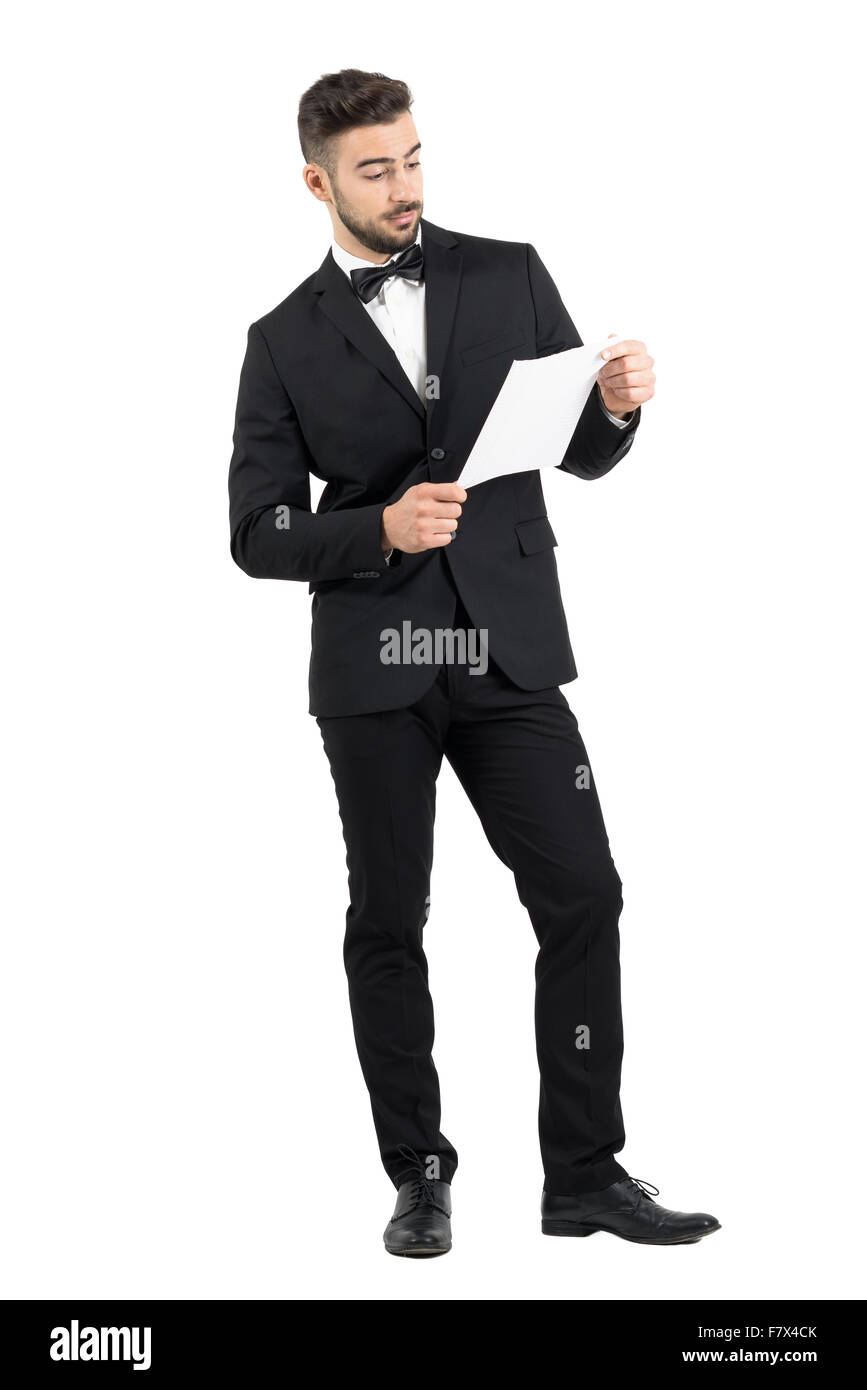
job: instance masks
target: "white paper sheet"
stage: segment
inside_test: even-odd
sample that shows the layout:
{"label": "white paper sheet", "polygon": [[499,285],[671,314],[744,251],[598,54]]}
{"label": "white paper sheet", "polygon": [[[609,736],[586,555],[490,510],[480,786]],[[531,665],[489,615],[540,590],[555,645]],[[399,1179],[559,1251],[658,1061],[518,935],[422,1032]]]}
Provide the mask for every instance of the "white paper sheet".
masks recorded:
{"label": "white paper sheet", "polygon": [[623,340],[611,337],[538,359],[513,361],[499,394],[484,423],[458,480],[464,488],[510,473],[558,466],[561,462],[599,371],[604,364],[601,351]]}

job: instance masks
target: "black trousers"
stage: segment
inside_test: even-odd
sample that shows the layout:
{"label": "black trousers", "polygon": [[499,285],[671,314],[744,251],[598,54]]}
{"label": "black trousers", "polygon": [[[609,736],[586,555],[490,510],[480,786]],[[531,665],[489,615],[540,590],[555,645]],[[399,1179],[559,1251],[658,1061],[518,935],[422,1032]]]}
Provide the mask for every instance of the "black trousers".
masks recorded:
{"label": "black trousers", "polygon": [[[474,807],[493,851],[512,871],[539,945],[535,969],[535,1033],[540,1080],[539,1135],[546,1190],[562,1195],[596,1190],[628,1175],[614,1157],[626,1143],[619,1097],[623,1042],[620,994],[619,923],[622,884],[614,864],[588,758],[577,723],[560,688],[522,692],[490,660],[486,674],[472,674],[468,665],[444,664],[426,694],[411,707],[369,714],[317,718],[335,784],[347,853],[350,902],[346,917],[344,958],[357,1051],[370,1098],[382,1162],[396,1188],[407,1175],[406,1146],[414,1150],[433,1175],[451,1182],[459,1162],[456,1149],[440,1130],[440,1090],[432,1054],[434,1018],[423,939],[430,892],[437,775],[445,754]],[[459,600],[453,628],[472,626]]]}

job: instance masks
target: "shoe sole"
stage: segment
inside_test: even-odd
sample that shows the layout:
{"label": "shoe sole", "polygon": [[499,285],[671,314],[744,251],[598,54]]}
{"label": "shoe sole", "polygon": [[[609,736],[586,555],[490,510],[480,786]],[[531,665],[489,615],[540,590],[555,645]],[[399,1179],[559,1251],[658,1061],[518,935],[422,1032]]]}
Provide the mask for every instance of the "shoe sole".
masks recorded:
{"label": "shoe sole", "polygon": [[721,1229],[721,1222],[699,1234],[670,1240],[646,1239],[625,1235],[610,1228],[586,1226],[567,1221],[543,1220],[541,1224],[542,1233],[546,1235],[572,1237],[583,1237],[603,1232],[634,1243],[653,1245],[676,1245],[697,1243],[706,1236],[712,1234]]}
{"label": "shoe sole", "polygon": [[424,1258],[438,1256],[447,1253],[452,1249],[451,1244],[446,1246],[437,1248],[425,1247],[403,1249],[393,1249],[386,1245],[386,1252],[393,1255],[414,1258]]}

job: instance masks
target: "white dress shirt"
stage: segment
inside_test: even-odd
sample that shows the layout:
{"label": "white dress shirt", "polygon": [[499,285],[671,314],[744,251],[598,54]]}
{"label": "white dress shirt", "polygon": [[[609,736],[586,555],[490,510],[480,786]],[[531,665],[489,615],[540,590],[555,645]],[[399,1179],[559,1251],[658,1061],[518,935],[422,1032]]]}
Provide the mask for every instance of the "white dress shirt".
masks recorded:
{"label": "white dress shirt", "polygon": [[[426,342],[425,281],[416,282],[400,277],[392,277],[384,282],[378,294],[366,303],[358,299],[391,346],[422,402],[426,404]],[[351,281],[350,271],[357,268],[369,269],[375,262],[352,255],[333,240],[331,249],[334,260]],[[632,417],[632,411],[626,419],[618,419],[605,408],[600,396],[600,404],[606,416],[618,427],[625,428]],[[405,247],[388,259],[394,260],[409,248]],[[422,232],[420,226],[415,243],[421,246]],[[387,563],[394,551],[389,551],[385,557]]]}
{"label": "white dress shirt", "polygon": [[[425,284],[398,277],[393,277],[384,283],[377,295],[367,303],[359,300],[394,351],[423,403],[425,403],[426,347]],[[333,241],[331,254],[350,280],[350,271],[358,268],[371,269],[375,263],[350,254]],[[388,259],[393,260],[409,248],[404,248]],[[420,227],[415,243],[421,245]]]}

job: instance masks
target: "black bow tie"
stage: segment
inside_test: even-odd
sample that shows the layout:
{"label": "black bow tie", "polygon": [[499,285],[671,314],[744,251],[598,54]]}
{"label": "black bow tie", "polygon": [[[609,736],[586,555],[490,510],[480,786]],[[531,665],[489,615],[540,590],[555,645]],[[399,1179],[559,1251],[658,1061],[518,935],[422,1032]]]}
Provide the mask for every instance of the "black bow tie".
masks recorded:
{"label": "black bow tie", "polygon": [[368,303],[377,295],[384,284],[390,278],[395,276],[421,282],[424,277],[423,269],[424,258],[421,246],[417,242],[393,261],[363,269],[353,269],[350,273],[352,285],[362,302]]}

